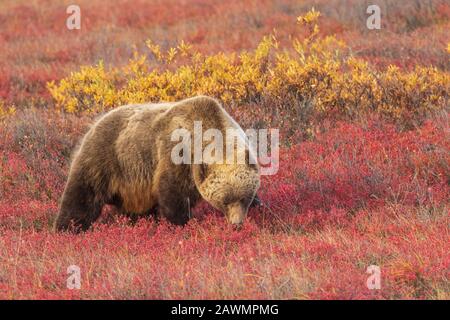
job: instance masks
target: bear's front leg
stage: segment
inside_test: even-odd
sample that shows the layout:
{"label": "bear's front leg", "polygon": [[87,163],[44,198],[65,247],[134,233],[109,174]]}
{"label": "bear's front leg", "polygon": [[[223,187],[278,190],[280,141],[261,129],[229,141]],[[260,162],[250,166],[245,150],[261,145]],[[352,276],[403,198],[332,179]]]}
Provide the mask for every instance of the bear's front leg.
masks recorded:
{"label": "bear's front leg", "polygon": [[170,222],[176,225],[184,225],[188,222],[190,218],[189,214],[190,210],[189,202],[187,199],[183,199],[180,195],[176,193],[176,190],[172,190],[171,192],[164,192],[160,194],[159,199],[158,214],[166,219]]}
{"label": "bear's front leg", "polygon": [[82,231],[86,231],[99,216],[100,216],[102,208],[102,204],[98,201],[92,188],[83,182],[70,177],[65,189],[62,200],[59,214],[55,222],[55,231],[66,231],[70,230],[75,232]]}
{"label": "bear's front leg", "polygon": [[155,193],[157,194],[158,202],[158,216],[166,218],[170,222],[177,225],[185,225],[188,221],[190,217],[190,209],[195,203],[189,200],[191,198],[194,202],[192,192],[189,188],[188,181],[188,172],[184,172],[183,168],[174,166],[174,167],[165,169],[159,168],[155,171],[158,173],[156,177],[156,188]]}

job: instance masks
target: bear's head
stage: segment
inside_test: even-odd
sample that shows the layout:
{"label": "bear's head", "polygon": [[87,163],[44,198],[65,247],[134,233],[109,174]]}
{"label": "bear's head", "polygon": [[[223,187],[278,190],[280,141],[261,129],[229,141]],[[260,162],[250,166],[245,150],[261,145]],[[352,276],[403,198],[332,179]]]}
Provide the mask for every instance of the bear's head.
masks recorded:
{"label": "bear's head", "polygon": [[260,185],[260,175],[258,165],[248,164],[214,164],[212,165],[197,165],[194,169],[194,179],[198,190],[202,197],[214,207],[224,213],[227,221],[234,225],[239,225],[243,223],[252,202],[258,201],[256,193]]}

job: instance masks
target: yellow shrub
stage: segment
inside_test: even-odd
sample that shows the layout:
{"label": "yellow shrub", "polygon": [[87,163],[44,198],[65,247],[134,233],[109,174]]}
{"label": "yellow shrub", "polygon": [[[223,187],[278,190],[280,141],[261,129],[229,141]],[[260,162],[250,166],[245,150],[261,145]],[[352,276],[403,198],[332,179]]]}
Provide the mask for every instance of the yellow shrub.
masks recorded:
{"label": "yellow shrub", "polygon": [[16,108],[13,106],[11,106],[7,107],[4,102],[5,101],[0,100],[0,121],[3,120],[9,116],[14,114],[16,112]]}
{"label": "yellow shrub", "polygon": [[274,35],[264,37],[256,49],[239,53],[204,55],[192,49],[190,45],[182,42],[176,47],[163,52],[159,46],[148,40],[147,46],[158,63],[158,68],[152,68],[145,55],[136,53],[125,67],[105,69],[103,62],[96,66],[84,67],[57,83],[49,83],[48,87],[57,107],[69,112],[96,112],[109,109],[122,104],[165,101],[172,101],[200,94],[215,96],[227,104],[239,105],[257,103],[263,99],[272,101],[289,113],[298,104],[307,104],[317,117],[353,117],[363,115],[370,111],[396,119],[409,119],[422,116],[430,111],[447,108],[450,77],[448,73],[431,67],[417,67],[413,72],[406,72],[392,66],[383,71],[376,70],[363,60],[353,57],[344,43],[333,36],[320,37],[317,22],[320,14],[314,10],[298,18],[301,25],[308,27],[309,35],[303,39],[294,39],[290,48],[280,48]]}

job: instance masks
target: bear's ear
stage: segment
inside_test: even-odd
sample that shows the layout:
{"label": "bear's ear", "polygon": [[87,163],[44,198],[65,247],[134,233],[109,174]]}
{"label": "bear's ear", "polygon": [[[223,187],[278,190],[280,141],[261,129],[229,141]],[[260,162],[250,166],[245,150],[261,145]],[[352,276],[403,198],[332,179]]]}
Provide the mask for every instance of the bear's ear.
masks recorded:
{"label": "bear's ear", "polygon": [[198,187],[202,184],[206,177],[206,168],[204,164],[193,164],[192,167],[192,173],[195,184]]}
{"label": "bear's ear", "polygon": [[253,168],[257,170],[258,168],[257,160],[251,152],[247,149],[245,151],[245,162],[248,166]]}

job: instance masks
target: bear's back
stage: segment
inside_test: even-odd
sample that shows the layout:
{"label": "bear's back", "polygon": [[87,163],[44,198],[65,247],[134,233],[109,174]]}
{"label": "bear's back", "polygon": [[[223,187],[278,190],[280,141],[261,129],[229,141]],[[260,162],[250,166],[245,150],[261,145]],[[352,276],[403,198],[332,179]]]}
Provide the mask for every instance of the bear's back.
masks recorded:
{"label": "bear's back", "polygon": [[161,148],[166,149],[162,152],[168,152],[173,144],[170,140],[172,132],[176,129],[184,127],[191,131],[194,121],[201,121],[204,130],[211,128],[217,129],[224,133],[229,127],[238,130],[240,138],[246,138],[244,131],[228,114],[215,99],[199,96],[176,102],[137,104],[118,107],[99,118],[86,135],[82,144],[84,159],[94,165],[107,165],[111,168],[126,175],[130,174],[134,176],[138,174],[147,176],[152,172],[142,172],[143,168],[151,169],[155,163]]}

